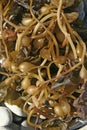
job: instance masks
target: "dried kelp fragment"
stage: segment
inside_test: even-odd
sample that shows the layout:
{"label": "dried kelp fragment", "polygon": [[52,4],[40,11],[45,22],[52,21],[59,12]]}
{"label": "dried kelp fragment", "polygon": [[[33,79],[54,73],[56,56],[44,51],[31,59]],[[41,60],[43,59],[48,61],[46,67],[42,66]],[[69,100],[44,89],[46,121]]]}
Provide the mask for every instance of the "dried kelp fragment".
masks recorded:
{"label": "dried kelp fragment", "polygon": [[77,110],[77,115],[82,118],[84,119],[87,118],[87,79],[82,86],[82,92],[78,98],[74,100],[74,105],[73,103],[74,106]]}

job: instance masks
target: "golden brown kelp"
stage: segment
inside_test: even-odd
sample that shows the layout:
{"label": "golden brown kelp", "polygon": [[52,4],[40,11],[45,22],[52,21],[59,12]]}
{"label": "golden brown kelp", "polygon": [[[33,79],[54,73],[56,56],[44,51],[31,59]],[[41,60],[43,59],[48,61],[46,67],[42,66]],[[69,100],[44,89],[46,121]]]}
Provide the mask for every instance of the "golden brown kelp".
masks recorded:
{"label": "golden brown kelp", "polygon": [[[1,48],[0,52],[1,68],[3,68],[3,71],[0,71],[0,74],[5,77],[0,84],[0,92],[2,95],[1,101],[6,101],[11,104],[15,104],[22,108],[27,115],[27,120],[28,124],[36,128],[43,129],[47,127],[50,129],[52,126],[53,130],[55,125],[56,128],[62,128],[61,124],[64,123],[63,129],[67,129],[69,121],[71,121],[73,117],[79,117],[78,111],[73,104],[76,99],[78,99],[82,91],[82,85],[87,77],[87,72],[85,64],[87,56],[86,51],[86,44],[79,35],[73,28],[73,23],[78,17],[80,13],[73,11],[69,12],[66,10],[74,5],[75,0],[71,0],[65,1],[66,0],[43,1],[39,1],[38,7],[34,6],[37,1],[29,0],[31,1],[25,0],[24,1],[16,0],[12,1],[8,0],[1,3],[0,7],[1,9],[0,15],[1,23],[0,32],[1,30],[0,44]],[[31,122],[31,118],[35,118],[35,122]],[[5,89],[5,93],[2,93],[2,88]]]}

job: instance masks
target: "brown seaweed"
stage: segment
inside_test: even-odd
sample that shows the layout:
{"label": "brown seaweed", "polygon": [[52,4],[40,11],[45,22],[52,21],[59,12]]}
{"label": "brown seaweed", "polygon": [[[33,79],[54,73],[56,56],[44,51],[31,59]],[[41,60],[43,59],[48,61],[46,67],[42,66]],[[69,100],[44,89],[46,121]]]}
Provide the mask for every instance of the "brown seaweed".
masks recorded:
{"label": "brown seaweed", "polygon": [[[11,104],[15,104],[22,108],[24,112],[25,112],[27,116],[27,120],[28,124],[36,128],[43,129],[47,127],[49,129],[54,126],[61,128],[61,124],[65,124],[64,129],[68,129],[68,124],[74,117],[78,118],[79,114],[77,113],[83,114],[83,118],[87,116],[87,114],[85,110],[86,106],[86,88],[84,84],[87,78],[87,68],[86,61],[87,63],[86,44],[80,36],[76,31],[75,27],[76,23],[79,19],[80,12],[75,9],[78,8],[81,1],[69,0],[68,1],[62,0],[51,0],[49,1],[45,0],[41,1],[33,0],[12,0],[14,1],[8,0],[4,0],[4,2],[2,1],[0,5],[1,10],[0,15],[1,22],[0,27],[0,63],[1,61],[0,67],[1,69],[0,74],[1,78],[0,87],[0,92],[1,96],[0,98],[1,102],[5,101]],[[30,119],[35,118],[35,123]],[[85,8],[81,8],[83,12]],[[45,118],[40,120],[41,117]],[[79,24],[77,27],[81,25]]]}

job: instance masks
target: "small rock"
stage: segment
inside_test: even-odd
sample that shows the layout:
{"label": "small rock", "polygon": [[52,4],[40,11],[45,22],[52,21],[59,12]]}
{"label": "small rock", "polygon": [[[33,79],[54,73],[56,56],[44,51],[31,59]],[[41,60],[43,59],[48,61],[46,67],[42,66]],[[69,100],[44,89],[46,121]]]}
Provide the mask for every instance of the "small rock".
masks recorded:
{"label": "small rock", "polygon": [[21,124],[21,130],[36,130],[34,128],[28,125],[26,120],[24,120]]}
{"label": "small rock", "polygon": [[11,111],[7,108],[2,106],[0,106],[0,126],[6,126],[11,124],[13,119]]}
{"label": "small rock", "polygon": [[17,126],[17,125],[13,123],[8,126],[6,126],[0,127],[0,130],[20,130],[19,126]]}
{"label": "small rock", "polygon": [[27,118],[25,117],[17,116],[17,115],[13,113],[13,122],[18,125],[22,125],[20,124]]}

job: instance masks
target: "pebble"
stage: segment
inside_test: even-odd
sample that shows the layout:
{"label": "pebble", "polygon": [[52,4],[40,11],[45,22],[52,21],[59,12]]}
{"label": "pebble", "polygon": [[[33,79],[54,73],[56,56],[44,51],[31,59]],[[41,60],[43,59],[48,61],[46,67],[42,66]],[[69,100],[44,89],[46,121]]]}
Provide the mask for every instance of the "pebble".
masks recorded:
{"label": "pebble", "polygon": [[6,126],[0,127],[0,130],[20,130],[19,126],[15,125],[17,124],[12,123],[10,126]]}
{"label": "pebble", "polygon": [[83,127],[77,130],[87,130],[87,125]]}
{"label": "pebble", "polygon": [[83,0],[79,3],[78,7],[76,7],[76,10],[79,14],[79,19],[82,20],[84,19],[85,15],[84,7],[84,3]]}
{"label": "pebble", "polygon": [[[11,111],[7,108],[3,106],[0,106],[0,126],[6,126],[11,124],[13,119]],[[2,130],[2,129],[1,128],[1,130]]]}
{"label": "pebble", "polygon": [[26,120],[24,120],[21,124],[21,130],[36,130],[34,128],[28,125]]}
{"label": "pebble", "polygon": [[22,125],[20,124],[27,118],[25,117],[17,116],[17,115],[13,113],[13,122],[18,125]]}
{"label": "pebble", "polygon": [[6,107],[7,107],[15,114],[22,117],[26,117],[26,115],[22,110],[21,108],[16,105],[11,105],[6,102],[4,103]]}
{"label": "pebble", "polygon": [[0,126],[0,130],[10,130],[10,129],[2,126],[1,128]]}

